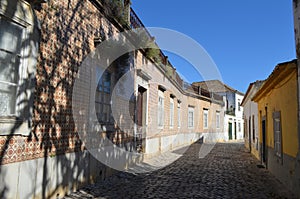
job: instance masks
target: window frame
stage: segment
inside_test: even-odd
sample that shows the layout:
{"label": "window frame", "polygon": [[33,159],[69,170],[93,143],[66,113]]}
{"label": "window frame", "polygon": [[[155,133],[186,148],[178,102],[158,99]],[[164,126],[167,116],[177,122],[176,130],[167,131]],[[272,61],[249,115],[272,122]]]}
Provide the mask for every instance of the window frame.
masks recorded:
{"label": "window frame", "polygon": [[[157,121],[157,125],[159,129],[163,129],[164,125],[164,91],[163,91],[159,89],[158,92],[158,109],[157,113],[158,113]],[[161,99],[161,104],[160,102]]]}
{"label": "window frame", "polygon": [[252,115],[252,140],[255,141],[255,136],[256,138],[255,133],[255,115]]}
{"label": "window frame", "polygon": [[[279,111],[274,111],[273,114],[273,127],[274,145],[274,153],[276,157],[280,160],[284,159],[283,158],[283,153],[282,133],[282,127],[281,112]],[[277,123],[278,125],[275,124]]]}
{"label": "window frame", "polygon": [[238,111],[241,111],[241,103],[239,99],[238,102]]}
{"label": "window frame", "polygon": [[[194,129],[195,123],[195,118],[194,115],[195,116],[194,112],[195,114],[195,108],[191,106],[189,106],[188,109],[188,129]],[[192,116],[191,118],[190,118],[190,114],[191,112]],[[191,119],[192,118],[192,120],[189,120]]]}
{"label": "window frame", "polygon": [[9,50],[5,49],[0,49],[3,52],[11,55],[15,55],[19,60],[18,66],[15,65],[16,69],[17,69],[15,73],[18,77],[16,81],[17,82],[11,83],[13,82],[4,81],[0,80],[0,84],[7,85],[12,85],[16,87],[15,93],[12,95],[15,95],[14,103],[14,113],[10,113],[5,115],[0,115],[1,118],[15,118],[16,120],[20,119],[21,111],[24,107],[25,106],[19,105],[18,106],[18,101],[21,101],[21,97],[16,95],[20,92],[20,87],[26,78],[27,78],[25,74],[26,68],[27,67],[24,63],[24,56],[25,52],[27,49],[23,47],[22,42],[26,40],[27,33],[25,24],[21,23],[20,23],[12,18],[5,17],[0,15],[0,20],[3,20],[10,24],[18,25],[19,26],[23,28],[21,34],[22,35],[20,41],[20,48],[17,53],[15,53]]}
{"label": "window frame", "polygon": [[170,117],[169,120],[170,118],[169,125],[172,130],[174,126],[174,100],[171,96],[170,99],[170,105],[169,109],[170,113]]}
{"label": "window frame", "polygon": [[216,129],[220,129],[221,123],[221,122],[220,119],[221,121],[220,111],[216,111]]}
{"label": "window frame", "polygon": [[[97,118],[100,124],[109,124],[113,122],[113,119],[111,105],[111,92],[113,80],[113,73],[109,71],[105,70],[102,74],[98,82],[97,83],[97,91],[96,89],[97,95],[99,92],[99,98],[95,98],[95,106]],[[107,77],[109,77],[109,86],[106,85],[107,81]],[[100,110],[97,109],[98,105]],[[106,100],[109,99],[109,101]]]}
{"label": "window frame", "polygon": [[178,128],[181,128],[181,104],[182,103],[178,102],[177,107],[177,124]]}
{"label": "window frame", "polygon": [[[32,121],[34,102],[34,97],[36,70],[36,66],[38,59],[40,36],[40,30],[36,20],[30,4],[24,1],[17,1],[16,10],[13,11],[9,10],[5,10],[2,8],[6,8],[6,5],[0,7],[0,14],[1,20],[6,20],[7,22],[16,24],[22,27],[22,34],[20,50],[18,53],[19,55],[19,62],[17,70],[18,71],[17,75],[19,76],[18,80],[16,84],[16,96],[14,102],[15,106],[15,110],[13,114],[3,114],[0,118],[0,136],[7,135],[16,135],[29,136],[32,130]],[[5,15],[8,13],[12,13],[15,15]],[[5,1],[0,4],[5,4]],[[27,14],[23,15],[24,11]]]}
{"label": "window frame", "polygon": [[[203,129],[208,129],[209,127],[209,109],[204,108],[203,111]],[[205,116],[206,114],[206,118]]]}

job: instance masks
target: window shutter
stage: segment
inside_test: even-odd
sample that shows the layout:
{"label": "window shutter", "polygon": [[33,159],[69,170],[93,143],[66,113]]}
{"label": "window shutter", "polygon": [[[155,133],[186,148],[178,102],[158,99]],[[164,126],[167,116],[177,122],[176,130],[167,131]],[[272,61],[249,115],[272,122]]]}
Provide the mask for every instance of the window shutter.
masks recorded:
{"label": "window shutter", "polygon": [[282,157],[282,140],[281,123],[281,115],[280,111],[277,111],[273,113],[273,121],[274,139],[274,151],[276,156],[281,159]]}

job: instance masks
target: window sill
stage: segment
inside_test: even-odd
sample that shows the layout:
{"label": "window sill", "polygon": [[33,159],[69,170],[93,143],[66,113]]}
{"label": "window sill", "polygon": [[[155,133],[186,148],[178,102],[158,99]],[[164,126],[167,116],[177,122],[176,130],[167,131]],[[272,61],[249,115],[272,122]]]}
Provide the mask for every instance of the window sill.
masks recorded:
{"label": "window sill", "polygon": [[0,117],[0,136],[13,135],[20,135],[27,136],[30,134],[31,130],[31,126],[30,126],[28,121],[24,121],[14,116],[6,116],[4,117]]}

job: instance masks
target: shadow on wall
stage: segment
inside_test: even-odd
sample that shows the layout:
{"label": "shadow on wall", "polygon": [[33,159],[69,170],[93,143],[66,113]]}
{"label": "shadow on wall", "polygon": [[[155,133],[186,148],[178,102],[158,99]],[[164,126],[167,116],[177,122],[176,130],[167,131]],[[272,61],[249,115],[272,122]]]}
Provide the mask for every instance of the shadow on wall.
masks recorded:
{"label": "shadow on wall", "polygon": [[[17,197],[20,191],[29,187],[20,198],[38,197],[43,198],[55,197],[60,191],[67,192],[79,186],[82,182],[90,182],[96,179],[101,179],[109,169],[97,161],[87,153],[76,129],[72,113],[72,91],[75,79],[82,61],[94,48],[92,41],[99,32],[102,25],[99,21],[103,17],[92,5],[89,1],[68,1],[51,1],[41,4],[31,4],[35,15],[34,30],[22,43],[22,48],[28,48],[31,52],[32,42],[39,45],[39,50],[36,67],[28,72],[28,77],[19,87],[18,96],[28,96],[26,100],[18,102],[18,106],[22,105],[24,114],[22,121],[27,121],[31,128],[31,133],[27,136],[16,134],[21,124],[16,117],[13,127],[8,135],[1,136],[0,149],[0,176],[5,182],[0,187],[0,197],[5,198],[13,194]],[[19,171],[17,180],[16,189],[12,189],[8,179],[13,175],[4,168],[13,168],[14,162],[22,163],[16,171]],[[10,1],[1,1],[7,3],[3,16],[13,16],[19,1],[14,0]],[[8,57],[0,57],[1,66]],[[113,30],[112,24],[108,23],[108,30]],[[108,160],[117,154],[111,153],[107,158]],[[35,94],[28,95],[28,90],[33,90]],[[1,74],[4,67],[0,67]],[[99,24],[93,24],[96,20]],[[110,32],[104,33],[109,36]],[[14,150],[13,154],[8,151]],[[0,23],[3,23],[2,17]]]}

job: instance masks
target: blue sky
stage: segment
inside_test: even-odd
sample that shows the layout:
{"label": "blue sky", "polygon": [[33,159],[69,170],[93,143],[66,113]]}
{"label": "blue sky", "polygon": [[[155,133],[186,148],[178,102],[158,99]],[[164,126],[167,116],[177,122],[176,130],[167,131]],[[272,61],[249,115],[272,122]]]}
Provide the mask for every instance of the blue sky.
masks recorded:
{"label": "blue sky", "polygon": [[[132,6],[135,11],[146,27],[160,27],[175,30],[187,35],[197,41],[209,54],[216,64],[221,74],[223,81],[227,84],[242,92],[246,92],[249,83],[257,80],[266,79],[277,64],[283,62],[295,59],[295,50],[292,5],[292,0],[254,0],[250,1],[232,0],[223,1],[199,0],[178,1],[164,0],[154,0],[148,1],[136,0],[132,0]],[[194,72],[193,66],[174,54],[166,53],[169,57],[169,59],[179,72],[190,82],[202,80],[200,75]]]}

